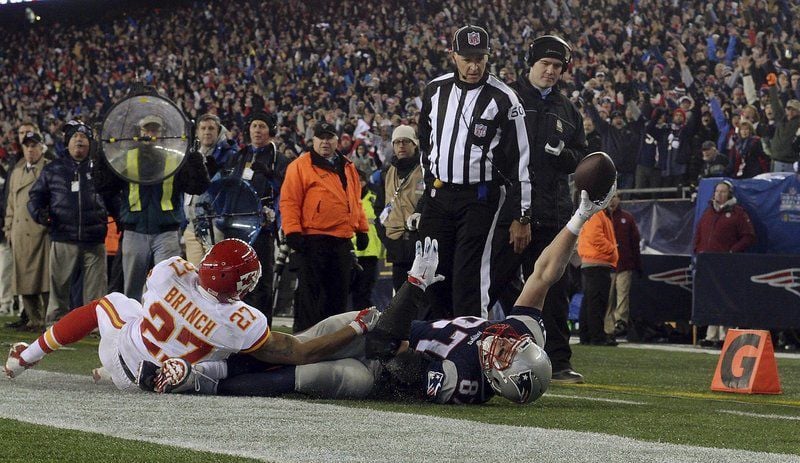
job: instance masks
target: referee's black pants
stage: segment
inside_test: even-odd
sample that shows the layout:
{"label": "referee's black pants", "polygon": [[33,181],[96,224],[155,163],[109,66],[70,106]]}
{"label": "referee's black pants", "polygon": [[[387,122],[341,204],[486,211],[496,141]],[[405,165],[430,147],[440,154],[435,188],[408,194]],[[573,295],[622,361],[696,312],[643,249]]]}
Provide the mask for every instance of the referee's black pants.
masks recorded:
{"label": "referee's black pants", "polygon": [[305,235],[304,248],[292,256],[299,259],[298,280],[298,289],[296,293],[293,328],[295,333],[305,330],[327,317],[346,312],[354,257],[351,252],[352,246],[350,239],[339,238],[325,235]]}
{"label": "referee's black pants", "polygon": [[[533,227],[531,242],[522,254],[516,254],[509,242],[509,224],[498,225],[494,238],[492,265],[492,283],[490,293],[490,304],[499,299],[507,316],[520,293],[524,283],[520,278],[520,268],[521,266],[523,279],[527,279],[533,271],[534,264],[546,246],[550,244],[560,230],[550,227]],[[547,335],[546,339],[545,350],[550,358],[553,372],[558,372],[572,368],[571,361],[572,351],[569,344],[570,332],[568,323],[569,303],[569,291],[571,280],[569,271],[565,271],[561,277],[548,291],[542,308],[542,317]]]}
{"label": "referee's black pants", "polygon": [[499,185],[491,183],[474,185],[458,185],[446,184],[442,187],[427,190],[419,227],[421,241],[426,237],[439,240],[439,264],[437,272],[446,277],[443,282],[437,283],[425,292],[430,308],[426,319],[431,320],[464,316],[485,316],[488,300],[492,236],[497,215],[505,194]]}

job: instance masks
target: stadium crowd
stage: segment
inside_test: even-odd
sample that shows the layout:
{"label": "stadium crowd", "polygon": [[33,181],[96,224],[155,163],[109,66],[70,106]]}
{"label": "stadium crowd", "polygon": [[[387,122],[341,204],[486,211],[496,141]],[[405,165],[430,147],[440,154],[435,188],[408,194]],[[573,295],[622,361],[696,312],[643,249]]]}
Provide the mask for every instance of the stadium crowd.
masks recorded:
{"label": "stadium crowd", "polygon": [[556,33],[572,45],[572,59],[557,87],[581,110],[590,151],[608,151],[618,167],[620,189],[689,185],[709,171],[708,156],[725,165],[713,172],[744,179],[772,170],[789,170],[798,159],[800,118],[800,5],[788,1],[568,0],[521,1],[517,0],[447,2],[440,0],[362,2],[356,1],[244,1],[179,3],[166,8],[125,11],[103,23],[23,24],[7,32],[0,50],[0,155],[8,172],[22,153],[22,139],[16,130],[24,122],[33,122],[56,157],[68,149],[62,136],[65,122],[75,119],[95,125],[136,81],[150,85],[175,102],[192,120],[209,113],[218,116],[232,145],[244,146],[252,116],[263,111],[276,119],[276,152],[292,158],[309,149],[320,122],[334,126],[340,153],[351,156],[367,177],[393,158],[392,132],[401,125],[416,127],[421,104],[420,94],[429,80],[452,69],[447,52],[454,31],[463,24],[479,24],[488,30],[491,49],[488,70],[509,84],[527,75],[525,52],[533,37]]}

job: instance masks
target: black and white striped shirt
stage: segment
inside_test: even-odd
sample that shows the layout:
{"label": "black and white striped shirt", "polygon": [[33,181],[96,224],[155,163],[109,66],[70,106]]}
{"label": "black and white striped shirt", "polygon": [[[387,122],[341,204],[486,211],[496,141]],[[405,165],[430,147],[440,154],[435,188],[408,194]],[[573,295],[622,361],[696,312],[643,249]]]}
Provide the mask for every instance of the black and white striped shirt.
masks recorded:
{"label": "black and white striped shirt", "polygon": [[448,73],[433,80],[427,85],[423,93],[422,109],[419,118],[419,133],[421,160],[427,178],[454,184],[475,184],[489,181],[520,183],[521,198],[519,198],[521,215],[531,207],[531,183],[528,169],[529,159],[529,145],[525,122],[525,111],[516,93],[509,87],[493,75],[488,74],[479,82],[471,84],[459,80],[454,73]]}

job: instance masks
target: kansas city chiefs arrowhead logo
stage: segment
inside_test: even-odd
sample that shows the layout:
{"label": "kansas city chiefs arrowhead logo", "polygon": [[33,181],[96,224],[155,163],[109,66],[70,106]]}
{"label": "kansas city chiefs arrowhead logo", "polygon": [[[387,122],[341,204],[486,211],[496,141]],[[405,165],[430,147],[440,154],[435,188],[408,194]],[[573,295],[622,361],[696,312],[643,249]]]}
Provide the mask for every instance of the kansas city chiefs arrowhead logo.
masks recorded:
{"label": "kansas city chiefs arrowhead logo", "polygon": [[782,288],[800,297],[800,268],[788,268],[759,275],[751,276],[751,281],[755,283],[767,284],[770,286]]}
{"label": "kansas city chiefs arrowhead logo", "polygon": [[693,281],[691,269],[688,267],[683,267],[655,274],[649,275],[648,279],[658,282],[662,282],[666,284],[678,286],[690,292],[692,291],[692,287]]}

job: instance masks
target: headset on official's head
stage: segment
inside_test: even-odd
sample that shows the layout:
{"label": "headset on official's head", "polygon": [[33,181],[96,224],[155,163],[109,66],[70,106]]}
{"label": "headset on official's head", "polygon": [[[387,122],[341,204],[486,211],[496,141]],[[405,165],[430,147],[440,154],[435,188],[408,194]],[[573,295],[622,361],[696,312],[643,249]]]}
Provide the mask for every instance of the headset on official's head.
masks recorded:
{"label": "headset on official's head", "polygon": [[528,50],[526,51],[525,60],[528,66],[533,66],[532,57],[533,59],[532,52],[533,48],[538,44],[546,40],[554,40],[560,43],[565,47],[567,52],[565,58],[565,68],[570,64],[573,50],[571,46],[565,41],[561,38],[557,36],[553,35],[546,35],[535,38],[529,46]]}

